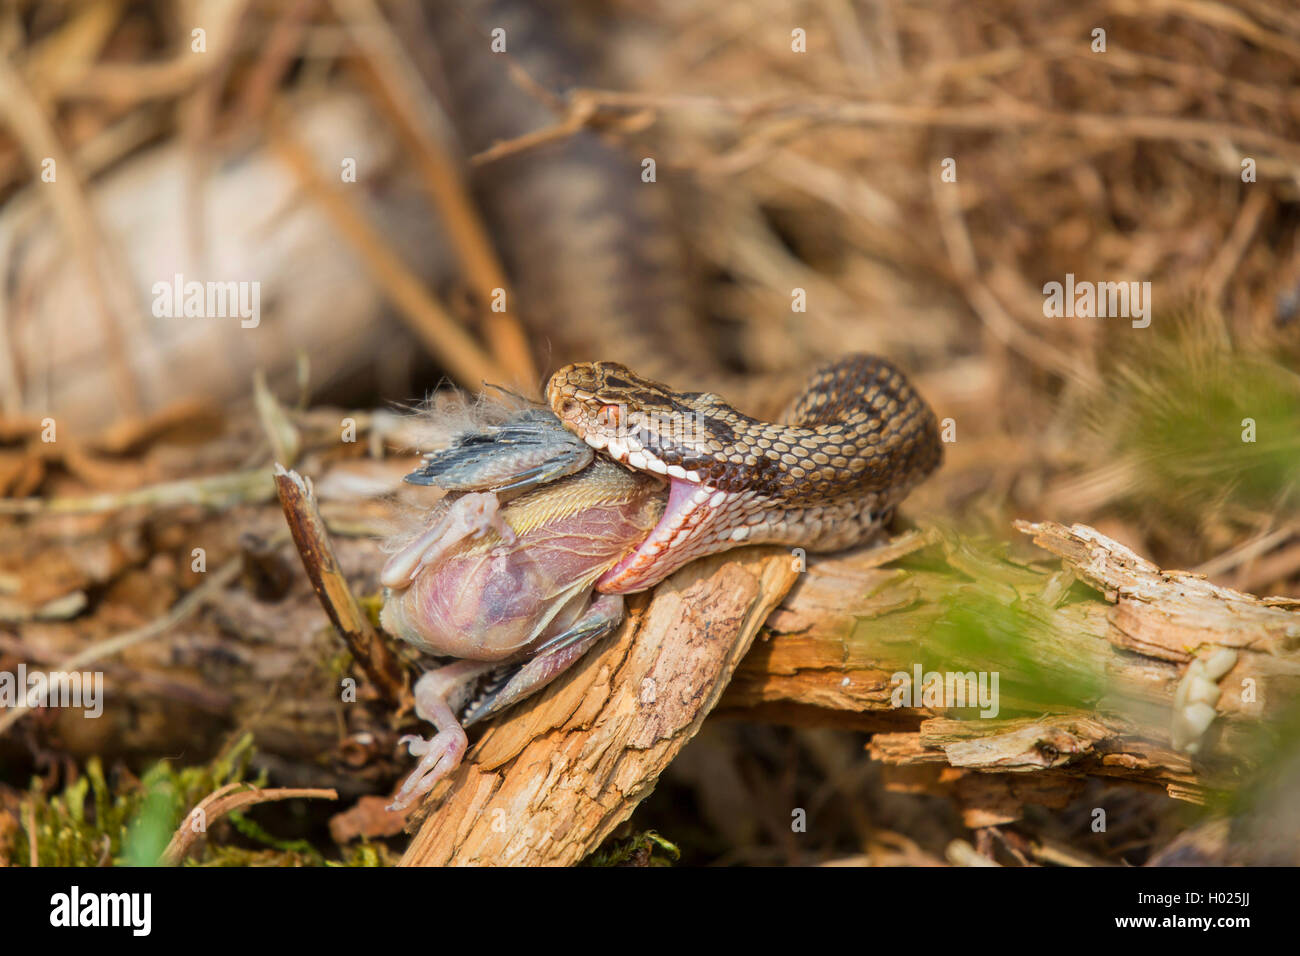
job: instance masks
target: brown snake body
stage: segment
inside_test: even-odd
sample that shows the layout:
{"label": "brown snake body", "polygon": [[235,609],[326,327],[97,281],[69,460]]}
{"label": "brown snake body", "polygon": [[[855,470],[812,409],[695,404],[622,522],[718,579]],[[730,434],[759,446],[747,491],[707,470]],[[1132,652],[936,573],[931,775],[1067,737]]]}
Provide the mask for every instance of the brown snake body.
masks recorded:
{"label": "brown snake body", "polygon": [[907,493],[941,463],[942,449],[934,413],[897,368],[877,356],[854,355],[829,363],[817,371],[783,417],[786,425],[761,421],[740,413],[715,394],[678,392],[611,362],[573,364],[558,370],[547,385],[547,400],[564,425],[594,448],[634,470],[661,475],[671,484],[665,513],[645,541],[597,582],[598,591],[626,594],[648,588],[694,558],[743,544],[774,543],[800,546],[810,550],[836,550],[859,543],[875,532]]}

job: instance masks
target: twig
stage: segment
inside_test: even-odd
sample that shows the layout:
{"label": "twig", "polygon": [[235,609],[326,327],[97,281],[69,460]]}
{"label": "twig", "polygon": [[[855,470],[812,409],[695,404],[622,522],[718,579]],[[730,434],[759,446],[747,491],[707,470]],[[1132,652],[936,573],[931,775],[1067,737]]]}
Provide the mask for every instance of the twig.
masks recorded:
{"label": "twig", "polygon": [[273,145],[289,165],[312,197],[336,226],[341,236],[351,243],[379,287],[395,305],[399,314],[460,384],[476,390],[486,381],[500,382],[509,380],[506,371],[483,350],[442,308],[428,293],[418,278],[356,209],[354,203],[326,181],[316,168],[312,157],[302,145],[293,138],[281,121],[272,121]]}
{"label": "twig", "polygon": [[409,694],[401,665],[358,604],[341,571],[324,523],[317,510],[310,486],[295,472],[287,471],[277,463],[275,467],[275,483],[286,519],[306,572],[327,615],[346,643],[354,659],[390,704],[404,708],[409,702]]}
{"label": "twig", "polygon": [[407,53],[372,0],[334,0],[334,8],[347,26],[353,41],[364,54],[368,68],[362,75],[391,119],[414,161],[422,184],[438,211],[482,311],[486,339],[495,357],[510,376],[502,383],[525,389],[535,387],[538,375],[524,330],[512,312],[496,312],[490,309],[497,289],[502,289],[512,309],[517,302],[482,223],[451,160],[425,119],[434,108]]}
{"label": "twig", "polygon": [[213,792],[199,802],[181,822],[160,857],[160,865],[177,867],[193,844],[212,824],[230,812],[262,803],[289,799],[310,798],[338,800],[338,792],[332,789],[292,788],[261,789],[245,783],[230,783]]}
{"label": "twig", "polygon": [[469,163],[474,166],[484,166],[504,158],[573,136],[585,128],[595,113],[595,106],[589,101],[579,101],[573,103],[560,122],[507,140],[497,142],[472,156]]}

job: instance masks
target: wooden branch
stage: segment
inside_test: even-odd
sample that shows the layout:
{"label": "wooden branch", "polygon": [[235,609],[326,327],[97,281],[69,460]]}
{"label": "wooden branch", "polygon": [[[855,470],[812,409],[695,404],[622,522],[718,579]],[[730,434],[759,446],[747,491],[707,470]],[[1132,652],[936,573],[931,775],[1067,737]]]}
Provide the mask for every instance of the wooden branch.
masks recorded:
{"label": "wooden branch", "polygon": [[600,643],[577,669],[510,717],[494,724],[467,756],[460,769],[434,791],[432,799],[446,798],[425,820],[402,860],[403,865],[560,865],[581,862],[652,790],[659,774],[700,727],[767,616],[798,578],[789,553],[755,549],[696,562],[658,587],[650,604],[634,607],[618,632]]}
{"label": "wooden branch", "polygon": [[[1262,599],[1223,588],[1187,572],[1166,572],[1087,526],[1018,522],[1016,528],[1062,559],[1060,568],[1023,565],[977,551],[964,539],[936,532],[898,539],[891,551],[924,548],[907,567],[881,567],[879,552],[862,552],[813,560],[799,584],[768,620],[767,633],[738,669],[718,712],[732,716],[877,730],[869,751],[892,768],[890,778],[898,788],[956,793],[975,827],[1015,819],[1024,801],[1061,805],[1084,775],[1099,775],[1163,787],[1173,797],[1200,801],[1217,784],[1237,746],[1300,691],[1300,600]],[[941,669],[946,648],[937,638],[950,614],[968,604],[986,621],[1004,611],[1021,624],[1007,653],[987,664],[1001,672],[1003,714],[999,719],[950,719],[941,709],[892,707],[897,671]],[[1055,708],[1033,697],[1031,681],[1068,683],[1076,678],[1096,691],[1070,708]],[[1195,720],[1198,698],[1209,707],[1213,723],[1203,737]],[[1219,671],[1217,684],[1204,673],[1212,660]]]}
{"label": "wooden branch", "polygon": [[[1165,572],[1087,526],[1018,523],[1017,528],[1062,559],[1060,567],[1017,563],[961,537],[934,530],[910,532],[877,549],[818,559],[801,576],[789,553],[737,551],[688,568],[664,585],[578,673],[488,732],[453,778],[434,793],[446,799],[425,821],[403,860],[407,865],[576,863],[597,846],[652,788],[659,773],[697,729],[764,619],[766,636],[736,669],[719,711],[734,716],[832,724],[876,731],[868,749],[887,766],[892,789],[946,794],[957,800],[969,827],[995,826],[1017,820],[1026,804],[1066,807],[1090,774],[1163,787],[1173,797],[1198,801],[1223,780],[1224,757],[1261,718],[1280,709],[1300,689],[1299,602],[1242,595],[1186,573]],[[953,618],[973,609],[982,628],[999,626],[1002,607],[1017,627],[1008,644],[984,648],[1001,677],[1000,707],[1006,716],[988,719],[930,706],[895,707],[899,671],[941,669],[953,647],[940,639]],[[1212,732],[1174,745],[1182,713],[1199,695],[1214,706]],[[1206,679],[1205,663],[1228,652],[1230,663]]]}
{"label": "wooden branch", "polygon": [[310,487],[297,472],[286,470],[277,463],[274,470],[274,480],[284,515],[308,577],[324,609],[360,667],[388,702],[406,710],[410,705],[410,695],[401,666],[391,647],[386,644],[357,602],[343,575]]}

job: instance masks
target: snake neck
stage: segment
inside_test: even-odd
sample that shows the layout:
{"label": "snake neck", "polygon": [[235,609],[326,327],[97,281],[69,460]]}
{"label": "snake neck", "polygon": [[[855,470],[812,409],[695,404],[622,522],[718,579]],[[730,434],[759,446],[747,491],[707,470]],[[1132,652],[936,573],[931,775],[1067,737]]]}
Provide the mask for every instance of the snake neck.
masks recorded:
{"label": "snake neck", "polygon": [[596,590],[613,594],[632,593],[648,589],[696,558],[743,545],[775,544],[797,546],[813,552],[839,550],[862,542],[878,531],[889,516],[893,500],[889,494],[874,494],[804,507],[791,507],[750,491],[734,493],[673,478],[664,514],[644,542],[596,581]]}
{"label": "snake neck", "polygon": [[857,354],[822,367],[790,408],[788,424],[763,421],[742,414],[716,394],[681,392],[640,376],[621,364],[608,362],[571,365],[555,373],[547,387],[548,402],[563,424],[591,446],[631,469],[656,473],[671,481],[670,500],[663,516],[644,543],[600,580],[599,588],[616,592],[641,591],[697,556],[747,543],[783,543],[815,550],[838,549],[861,541],[879,526],[879,517],[938,466],[943,454],[935,415],[899,370],[881,358]]}

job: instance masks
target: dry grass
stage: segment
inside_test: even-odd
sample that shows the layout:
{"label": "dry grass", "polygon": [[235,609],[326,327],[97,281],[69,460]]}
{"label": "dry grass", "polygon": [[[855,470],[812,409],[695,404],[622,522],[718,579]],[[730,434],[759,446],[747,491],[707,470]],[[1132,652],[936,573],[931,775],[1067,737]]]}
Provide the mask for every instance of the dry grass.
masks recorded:
{"label": "dry grass", "polygon": [[[590,0],[565,15],[590,52],[567,87],[553,87],[513,50],[509,80],[546,108],[550,121],[474,157],[456,157],[438,103],[438,65],[411,3],[243,0],[218,7],[151,2],[18,0],[0,21],[0,315],[0,493],[20,499],[73,500],[261,466],[267,451],[241,411],[228,416],[225,442],[177,450],[150,428],[184,397],[161,390],[140,355],[159,344],[140,329],[149,302],[124,265],[132,251],[98,199],[103,183],[158,147],[182,147],[191,164],[183,208],[158,211],[179,219],[199,261],[212,241],[202,185],[242,155],[287,157],[291,178],[268,223],[314,209],[338,236],[338,248],[413,333],[342,304],[253,358],[231,358],[220,343],[164,361],[232,361],[226,392],[204,394],[195,421],[244,403],[255,364],[294,380],[304,350],[323,369],[315,401],[372,406],[416,397],[444,375],[471,387],[484,377],[531,386],[551,359],[551,333],[486,307],[496,287],[529,306],[500,254],[530,237],[494,234],[480,218],[466,179],[595,131],[634,165],[653,155],[687,262],[693,323],[713,345],[707,363],[754,377],[853,349],[882,352],[905,364],[957,435],[942,473],[914,496],[909,508],[1006,539],[1010,517],[1089,522],[1167,567],[1199,567],[1225,584],[1263,593],[1300,594],[1297,363],[1300,347],[1300,12],[1262,0],[1100,0],[1004,3],[777,0],[715,4],[675,0]],[[932,821],[861,773],[858,741],[799,732],[719,729],[697,746],[715,757],[711,774],[688,751],[662,791],[691,797],[696,815],[651,800],[643,815],[693,859],[754,862],[827,859],[854,845],[880,862],[938,862],[959,826]],[[47,660],[76,653],[89,634],[156,633],[153,623],[114,604],[140,592],[176,596],[196,583],[163,560],[166,516],[60,518],[43,501],[6,506],[0,587],[47,602],[74,591],[93,598],[86,628],[8,625],[0,661],[43,647]],[[330,184],[339,158],[294,138],[283,122],[303,101],[360,95],[390,140],[353,194]],[[1070,273],[1082,280],[1151,282],[1152,322],[1044,316],[1043,286]],[[98,425],[77,431],[75,409],[44,407],[59,371],[49,337],[89,342],[92,404],[113,407],[135,444],[115,446]],[[55,265],[26,268],[24,236],[46,220],[86,292],[83,309],[40,310]],[[784,808],[813,798],[836,821],[813,853],[779,827],[735,824],[738,792],[756,806]],[[1145,804],[1133,808],[1130,839],[1106,847],[1106,859],[1144,855],[1169,840],[1169,822]],[[438,224],[440,245],[412,240],[378,204],[405,182],[417,218]],[[59,550],[79,537],[114,542],[111,559],[92,570]],[[1041,859],[1061,859],[1070,828],[1040,821]],[[976,849],[1019,859],[1039,852],[986,831]],[[53,410],[74,439],[42,443],[40,420]],[[190,52],[191,17],[208,26],[207,53]],[[39,179],[47,157],[61,170],[57,189]],[[807,290],[808,311],[791,312],[792,289]],[[1258,442],[1241,442],[1242,418],[1255,419]],[[807,53],[790,49],[793,29],[806,30]],[[1092,50],[1094,28],[1106,30],[1106,52]],[[286,276],[305,264],[285,257]]]}

